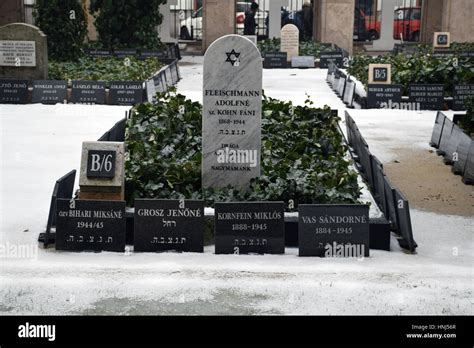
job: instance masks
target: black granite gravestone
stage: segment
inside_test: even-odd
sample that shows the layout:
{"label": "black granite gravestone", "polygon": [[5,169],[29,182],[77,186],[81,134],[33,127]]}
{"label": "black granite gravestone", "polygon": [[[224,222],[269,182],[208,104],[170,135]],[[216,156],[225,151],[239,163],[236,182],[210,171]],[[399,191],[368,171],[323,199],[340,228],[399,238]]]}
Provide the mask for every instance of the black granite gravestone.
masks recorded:
{"label": "black granite gravestone", "polygon": [[464,174],[463,175],[463,179],[462,179],[465,184],[474,184],[474,143],[472,140],[471,142],[468,153],[467,162],[465,168]]}
{"label": "black granite gravestone", "polygon": [[379,176],[383,176],[383,172],[378,168],[383,168],[383,166],[376,156],[372,155],[371,154],[370,160],[371,158],[371,168],[372,182],[373,186],[372,187],[372,192],[373,190],[375,200],[376,200],[378,204],[380,200],[380,193],[384,194],[384,191],[380,192],[379,191],[380,185],[379,187],[378,181],[379,183]]}
{"label": "black granite gravestone", "polygon": [[369,84],[367,90],[367,108],[388,108],[386,109],[400,108],[400,104],[402,99],[403,89],[403,85],[385,84]]}
{"label": "black granite gravestone", "polygon": [[346,80],[346,84],[343,97],[343,101],[348,107],[352,107],[353,105],[354,98],[355,94],[356,83],[349,78]]}
{"label": "black granite gravestone", "polygon": [[410,102],[419,104],[421,110],[442,110],[444,105],[444,84],[411,84],[408,89],[408,93]]}
{"label": "black granite gravestone", "polygon": [[447,58],[454,57],[455,53],[454,51],[450,50],[435,50],[431,55],[432,58],[442,59]]}
{"label": "black granite gravestone", "polygon": [[181,201],[177,200],[167,200],[135,199],[134,228],[134,251],[160,251],[171,250],[193,252],[203,252],[205,220],[204,217],[204,201],[186,200]]}
{"label": "black granite gravestone", "polygon": [[158,50],[141,50],[139,55],[140,59],[153,58],[165,58],[167,57],[167,53],[166,51]]}
{"label": "black granite gravestone", "polygon": [[446,147],[445,152],[443,156],[443,162],[446,164],[452,164],[456,161],[458,160],[458,153],[456,152],[460,141],[461,141],[461,138],[464,133],[460,128],[458,125],[454,124],[453,125],[450,137]]}
{"label": "black granite gravestone", "polygon": [[109,136],[108,141],[117,142],[125,142],[125,138],[126,118],[124,118],[116,123],[110,130],[109,132]]}
{"label": "black granite gravestone", "polygon": [[385,193],[386,211],[387,211],[386,218],[390,221],[391,227],[392,230],[397,231],[398,229],[398,225],[396,209],[395,200],[395,189],[393,185],[386,175],[385,177],[384,175],[384,189]]}
{"label": "black granite gravestone", "polygon": [[128,48],[127,49],[123,48],[121,49],[114,49],[114,55],[119,58],[130,57],[135,57],[137,54],[137,50]]}
{"label": "black granite gravestone", "polygon": [[456,150],[457,157],[453,164],[452,171],[454,174],[464,175],[465,169],[468,161],[469,149],[473,141],[471,137],[463,132],[460,136],[459,144]]}
{"label": "black granite gravestone", "polygon": [[444,126],[443,126],[440,138],[438,149],[436,152],[438,155],[442,155],[444,156],[448,147],[449,140],[451,136],[452,131],[454,124],[450,119],[446,117],[445,119]]}
{"label": "black granite gravestone", "polygon": [[73,80],[72,82],[71,103],[82,103],[101,104],[105,104],[105,82],[101,81],[93,81],[77,80]]}
{"label": "black granite gravestone", "polygon": [[417,245],[413,237],[411,221],[410,213],[409,208],[409,203],[401,192],[397,188],[394,193],[395,193],[396,209],[398,225],[398,233],[402,238],[398,240],[401,247],[407,249],[411,251],[415,251]]}
{"label": "black granite gravestone", "polygon": [[74,184],[75,180],[76,170],[73,170],[68,173],[62,177],[57,180],[54,187],[50,203],[50,207],[48,217],[46,230],[44,234],[40,234],[39,241],[43,242],[45,249],[50,243],[54,243],[54,239],[51,235],[51,229],[56,227],[57,215],[57,199],[71,199],[73,196],[73,192]]}
{"label": "black granite gravestone", "polygon": [[98,48],[96,49],[85,49],[86,54],[92,57],[110,57],[112,56],[112,52],[108,49],[102,48]]}
{"label": "black granite gravestone", "polygon": [[320,55],[320,60],[319,67],[323,69],[324,69],[328,68],[330,63],[332,62],[336,67],[342,68],[343,66],[343,53],[339,51],[328,51],[326,52],[321,52]]}
{"label": "black granite gravestone", "polygon": [[439,147],[442,132],[445,122],[446,116],[440,111],[439,110],[436,116],[435,122],[432,134],[430,144],[430,146],[437,148]]}
{"label": "black granite gravestone", "polygon": [[28,80],[12,79],[0,79],[0,104],[26,104],[28,101]]}
{"label": "black granite gravestone", "polygon": [[110,93],[110,104],[117,105],[132,105],[144,102],[143,101],[143,97],[144,91],[143,86],[143,82],[139,81],[111,81],[110,84],[109,95]]}
{"label": "black granite gravestone", "polygon": [[62,250],[75,251],[90,250],[99,251],[101,250],[123,252],[125,248],[125,201],[89,200],[79,200],[57,199],[57,206],[56,250]]}
{"label": "black granite gravestone", "polygon": [[263,57],[264,59],[263,63],[263,67],[267,69],[276,68],[287,68],[287,52],[266,52],[268,53],[264,53]]}
{"label": "black granite gravestone", "polygon": [[377,193],[376,201],[378,204],[380,209],[386,217],[387,215],[388,217],[387,203],[386,199],[387,199],[385,192],[385,175],[383,169],[383,167],[381,163],[377,163],[374,168],[374,163],[372,167],[376,173],[377,173],[375,178],[374,179],[374,187]]}
{"label": "black granite gravestone", "polygon": [[64,103],[67,99],[67,81],[57,80],[34,80],[33,82],[32,103],[54,104],[59,103]]}
{"label": "black granite gravestone", "polygon": [[298,235],[299,247],[299,256],[356,257],[369,256],[369,205],[309,205],[303,204],[298,207],[299,215]]}
{"label": "black granite gravestone", "polygon": [[454,85],[453,96],[453,105],[452,109],[455,110],[466,110],[465,99],[469,97],[473,97],[474,95],[474,84],[465,84],[461,85]]}
{"label": "black granite gravestone", "polygon": [[284,248],[285,233],[284,226],[284,202],[240,202],[238,203],[216,203],[215,208],[215,250],[216,254],[246,254],[250,253],[267,254],[284,254]]}

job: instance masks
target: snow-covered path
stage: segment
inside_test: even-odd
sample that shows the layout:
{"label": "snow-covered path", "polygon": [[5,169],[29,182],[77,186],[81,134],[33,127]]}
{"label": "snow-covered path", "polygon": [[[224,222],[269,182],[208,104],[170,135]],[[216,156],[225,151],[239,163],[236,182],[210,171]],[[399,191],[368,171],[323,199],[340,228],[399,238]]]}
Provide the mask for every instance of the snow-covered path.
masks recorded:
{"label": "snow-covered path", "polygon": [[[392,239],[392,252],[372,250],[370,259],[344,259],[299,258],[295,248],[287,248],[285,255],[214,255],[212,246],[206,247],[204,254],[184,253],[139,254],[131,253],[69,253],[37,248],[36,237],[44,230],[53,182],[67,171],[79,167],[81,142],[96,139],[124,115],[124,107],[63,105],[49,106],[36,105],[16,106],[0,105],[0,245],[2,249],[23,246],[32,254],[22,258],[4,254],[0,259],[0,314],[252,314],[256,313],[287,314],[474,314],[473,305],[473,217],[452,216],[411,210],[414,235],[419,246],[417,255],[406,255]],[[431,131],[435,113],[354,111],[355,119],[375,154],[384,161],[392,160],[392,150],[398,146],[425,146],[425,129]],[[317,107],[327,104],[342,111],[345,107],[325,83],[325,70],[264,70],[264,90],[269,96],[303,103],[308,92]],[[181,69],[183,79],[178,85],[179,92],[195,100],[201,100],[202,72],[202,57],[184,59]],[[395,136],[387,136],[386,123],[395,124]]]}

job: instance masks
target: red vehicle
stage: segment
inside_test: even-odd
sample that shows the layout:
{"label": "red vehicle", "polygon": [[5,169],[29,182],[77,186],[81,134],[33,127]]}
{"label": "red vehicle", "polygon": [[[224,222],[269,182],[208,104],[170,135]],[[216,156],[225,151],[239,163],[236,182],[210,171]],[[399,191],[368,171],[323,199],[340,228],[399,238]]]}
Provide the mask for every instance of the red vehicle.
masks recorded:
{"label": "red vehicle", "polygon": [[420,37],[421,19],[421,7],[405,7],[395,10],[394,25],[393,30],[394,34],[393,35],[394,39],[402,39],[406,41],[411,41],[418,42]]}
{"label": "red vehicle", "polygon": [[[412,41],[416,42],[419,41],[421,22],[421,7],[402,7],[404,8],[399,8],[394,11],[393,38],[397,40]],[[361,41],[369,40],[370,41],[378,39],[380,36],[380,28],[381,24],[379,20],[380,16],[366,16],[363,10],[359,9],[356,9],[356,14],[354,30],[354,39]]]}

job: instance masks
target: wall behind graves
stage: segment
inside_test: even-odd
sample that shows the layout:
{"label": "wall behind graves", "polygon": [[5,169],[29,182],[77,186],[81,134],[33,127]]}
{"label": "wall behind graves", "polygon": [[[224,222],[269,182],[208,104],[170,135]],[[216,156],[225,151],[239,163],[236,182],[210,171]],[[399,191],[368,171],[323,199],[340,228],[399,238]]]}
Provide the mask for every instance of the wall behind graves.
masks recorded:
{"label": "wall behind graves", "polygon": [[203,49],[204,51],[218,38],[225,35],[234,33],[235,17],[234,15],[235,11],[235,0],[203,0],[203,17],[202,21],[203,33]]}
{"label": "wall behind graves", "polygon": [[355,0],[318,0],[314,9],[315,39],[320,42],[330,42],[335,44],[352,54],[353,50],[353,38],[354,16]]}

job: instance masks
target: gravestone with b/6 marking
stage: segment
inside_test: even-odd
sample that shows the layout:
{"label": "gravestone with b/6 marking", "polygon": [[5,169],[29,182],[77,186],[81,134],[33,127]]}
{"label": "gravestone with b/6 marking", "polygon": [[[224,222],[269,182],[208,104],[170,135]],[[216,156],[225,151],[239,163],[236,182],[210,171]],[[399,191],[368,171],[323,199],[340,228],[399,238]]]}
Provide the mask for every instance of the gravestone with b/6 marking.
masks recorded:
{"label": "gravestone with b/6 marking", "polygon": [[248,39],[239,35],[227,35],[213,42],[206,52],[204,59],[204,73],[202,131],[203,156],[202,163],[202,184],[203,188],[232,186],[238,189],[247,189],[251,179],[260,176],[261,132],[262,86],[262,64],[260,52],[256,46]]}
{"label": "gravestone with b/6 marking", "polygon": [[81,167],[79,183],[80,187],[80,199],[99,199],[120,200],[124,200],[124,144],[120,142],[84,142],[82,150]]}

